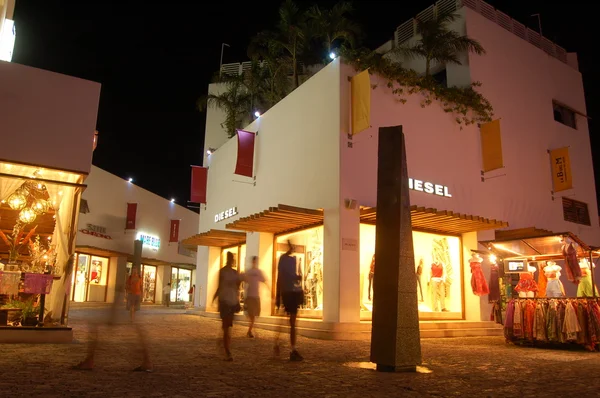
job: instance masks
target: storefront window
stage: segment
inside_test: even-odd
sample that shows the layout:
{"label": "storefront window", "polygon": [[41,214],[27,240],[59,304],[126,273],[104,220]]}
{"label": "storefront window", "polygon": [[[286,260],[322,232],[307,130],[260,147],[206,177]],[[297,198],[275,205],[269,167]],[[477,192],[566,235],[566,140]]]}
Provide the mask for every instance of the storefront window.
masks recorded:
{"label": "storefront window", "polygon": [[72,300],[76,302],[82,302],[86,301],[86,296],[90,258],[90,256],[85,254],[80,254],[77,256],[76,269],[73,275],[73,295]]}
{"label": "storefront window", "polygon": [[157,269],[155,266],[143,265],[143,302],[154,302],[155,300],[156,275]]}
{"label": "storefront window", "polygon": [[90,268],[87,301],[104,302],[106,297],[107,279],[109,268],[109,259],[107,258],[93,256],[91,259],[91,264]]}
{"label": "storefront window", "polygon": [[[417,286],[418,306],[421,318],[428,319],[461,319],[463,305],[461,263],[461,242],[459,237],[413,231],[413,243],[415,259],[415,271],[417,279]],[[373,271],[376,266],[376,261],[373,261],[375,250],[375,226],[361,223],[360,233],[361,293],[361,311],[372,311],[372,283]]]}
{"label": "storefront window", "polygon": [[171,269],[172,274],[171,285],[170,300],[173,302],[186,302],[190,301],[189,291],[191,287],[192,275],[192,271],[188,269],[173,267]]}
{"label": "storefront window", "polygon": [[301,231],[291,234],[278,236],[276,239],[276,262],[274,266],[274,275],[276,275],[277,266],[280,256],[288,250],[288,240],[295,247],[292,256],[296,257],[297,271],[301,276],[301,286],[304,292],[304,300],[300,314],[302,316],[321,316],[321,311],[323,308],[323,234],[324,228],[322,226]]}

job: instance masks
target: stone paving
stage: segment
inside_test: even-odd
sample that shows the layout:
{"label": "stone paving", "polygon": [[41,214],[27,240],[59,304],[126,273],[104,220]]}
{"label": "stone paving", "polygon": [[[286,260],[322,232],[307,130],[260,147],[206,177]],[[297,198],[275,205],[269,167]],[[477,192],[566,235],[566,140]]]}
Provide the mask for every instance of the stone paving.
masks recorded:
{"label": "stone paving", "polygon": [[[71,324],[75,331],[76,343],[64,345],[0,345],[0,397],[7,397],[244,397],[249,396],[272,397],[307,397],[428,396],[435,397],[468,396],[472,397],[571,396],[585,397],[600,396],[600,353],[591,353],[579,350],[554,350],[507,345],[501,337],[441,339],[426,339],[422,340],[423,366],[416,374],[376,373],[368,362],[369,342],[324,341],[299,338],[298,347],[306,361],[293,363],[286,360],[288,346],[283,348],[281,358],[274,358],[272,350],[275,332],[257,330],[257,339],[245,338],[245,327],[235,326],[233,333],[233,362],[224,362],[216,343],[220,332],[219,323],[215,320],[184,314],[182,310],[144,307],[136,320],[145,327],[151,340],[155,373],[138,373],[130,371],[140,362],[135,330],[123,319],[114,327],[100,329],[104,344],[99,348],[95,369],[90,372],[69,370],[71,366],[83,358],[89,335],[88,321],[101,319],[106,310],[101,308],[80,308],[71,310]],[[287,335],[281,334],[282,341],[286,341]]]}

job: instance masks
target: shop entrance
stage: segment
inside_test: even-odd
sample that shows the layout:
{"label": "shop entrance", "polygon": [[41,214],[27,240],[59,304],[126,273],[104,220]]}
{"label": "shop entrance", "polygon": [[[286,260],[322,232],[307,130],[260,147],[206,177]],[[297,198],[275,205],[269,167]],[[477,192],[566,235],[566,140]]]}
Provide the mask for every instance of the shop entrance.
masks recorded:
{"label": "shop entrance", "polygon": [[102,302],[106,301],[107,282],[107,277],[109,269],[109,259],[103,257],[93,256],[86,254],[77,253],[75,261],[76,267],[72,276],[72,284],[73,288],[71,300],[77,302]]}
{"label": "shop entrance", "polygon": [[171,283],[170,302],[190,302],[190,297],[189,292],[191,287],[192,271],[188,269],[181,268],[175,267],[171,267]]}

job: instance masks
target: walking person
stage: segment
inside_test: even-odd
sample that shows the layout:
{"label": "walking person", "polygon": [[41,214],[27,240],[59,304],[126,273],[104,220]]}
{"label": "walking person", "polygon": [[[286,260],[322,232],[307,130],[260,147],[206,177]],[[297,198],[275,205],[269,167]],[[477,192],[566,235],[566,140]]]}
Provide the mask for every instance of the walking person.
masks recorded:
{"label": "walking person", "polygon": [[223,337],[223,344],[225,349],[226,361],[233,361],[230,349],[231,341],[231,332],[230,330],[233,326],[233,320],[235,313],[240,312],[239,290],[241,279],[237,271],[233,269],[234,261],[233,253],[227,251],[226,258],[226,263],[224,267],[220,269],[217,289],[213,297],[213,303],[218,297],[218,305],[220,316],[222,321]]}
{"label": "walking person", "polygon": [[167,308],[168,307],[170,306],[170,299],[171,287],[171,283],[170,281],[164,286],[163,291],[164,302]]}
{"label": "walking person", "polygon": [[[74,370],[90,371],[94,369],[94,362],[95,356],[99,343],[99,335],[98,330],[100,326],[104,324],[108,327],[112,327],[116,325],[119,312],[119,303],[122,303],[125,288],[121,285],[115,288],[116,297],[112,305],[108,310],[108,318],[102,321],[100,316],[93,319],[90,324],[91,334],[91,338],[88,344],[87,354],[84,360],[70,368]],[[142,364],[132,370],[138,372],[153,372],[153,366],[150,357],[146,332],[139,323],[133,323],[142,351]],[[130,311],[136,307],[132,301]],[[129,280],[134,278],[129,277],[126,285],[130,285]],[[133,321],[133,317],[130,319]]]}
{"label": "walking person", "polygon": [[243,276],[243,280],[245,283],[246,290],[245,295],[244,308],[248,316],[250,322],[247,334],[248,338],[253,338],[254,336],[252,332],[256,317],[260,316],[261,306],[259,291],[259,285],[261,282],[266,284],[266,279],[264,274],[258,267],[258,257],[254,255],[251,259],[251,267]]}
{"label": "walking person", "polygon": [[131,273],[128,278],[126,284],[127,299],[129,304],[130,318],[131,322],[133,322],[135,317],[135,312],[139,311],[141,303],[142,287],[142,279],[139,273],[138,268],[133,267]]}
{"label": "walking person", "polygon": [[[279,258],[276,289],[276,306],[278,310],[282,303],[285,310],[289,315],[290,335],[291,352],[290,355],[290,361],[302,361],[303,357],[299,353],[296,348],[296,322],[298,310],[303,301],[303,292],[300,284],[302,277],[297,272],[295,257],[291,256],[293,252],[294,248],[290,240],[288,243],[288,251]],[[277,355],[279,349],[278,342],[276,342],[275,351]]]}

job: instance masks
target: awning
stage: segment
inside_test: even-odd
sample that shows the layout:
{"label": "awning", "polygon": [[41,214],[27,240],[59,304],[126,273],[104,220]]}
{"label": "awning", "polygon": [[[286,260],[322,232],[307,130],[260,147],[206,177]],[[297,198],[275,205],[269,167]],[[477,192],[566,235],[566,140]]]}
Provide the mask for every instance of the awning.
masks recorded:
{"label": "awning", "polygon": [[[564,258],[562,251],[564,243],[564,238],[569,239],[577,244],[578,252],[578,257],[587,257],[592,249],[574,234],[570,232],[563,232],[559,233],[552,233],[544,235],[536,234],[527,236],[523,235],[505,239],[498,239],[478,242],[500,258],[529,258],[539,260],[560,260]],[[530,231],[542,231],[531,228]]]}
{"label": "awning", "polygon": [[[478,216],[466,215],[449,211],[439,211],[434,208],[419,207],[415,205],[411,207],[411,216],[412,228],[416,230],[421,230],[436,233],[458,235],[465,233],[478,231],[499,229],[508,227],[508,223],[493,219],[489,219]],[[376,220],[377,212],[376,208],[365,208],[361,210],[361,223],[376,225]]]}
{"label": "awning", "polygon": [[127,257],[131,256],[130,254],[102,248],[91,246],[81,245],[83,246],[76,246],[75,250],[77,253],[86,254],[94,256],[105,257]]}
{"label": "awning", "polygon": [[297,230],[318,226],[323,224],[324,215],[322,210],[309,209],[279,204],[277,207],[271,207],[267,210],[247,217],[243,217],[233,222],[226,225],[226,228],[236,230],[256,232],[264,232],[276,234],[287,233]]}
{"label": "awning", "polygon": [[199,246],[225,247],[239,245],[245,243],[246,239],[246,232],[238,232],[212,229],[210,230],[182,240],[182,244],[191,249],[194,250]]}

